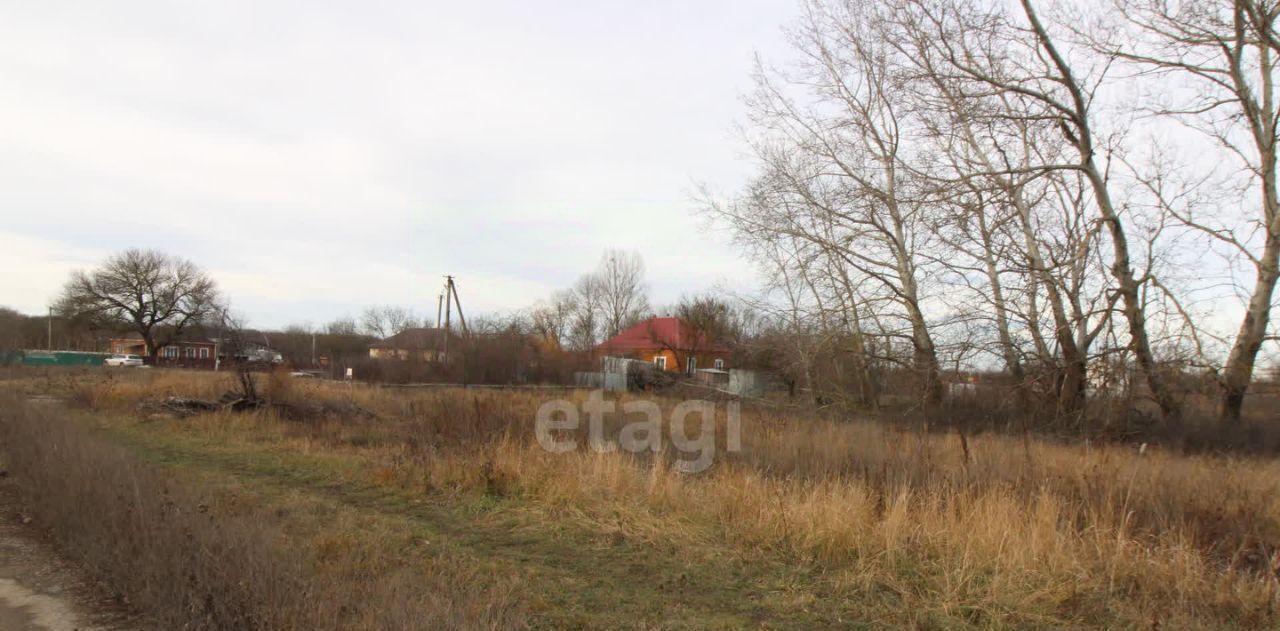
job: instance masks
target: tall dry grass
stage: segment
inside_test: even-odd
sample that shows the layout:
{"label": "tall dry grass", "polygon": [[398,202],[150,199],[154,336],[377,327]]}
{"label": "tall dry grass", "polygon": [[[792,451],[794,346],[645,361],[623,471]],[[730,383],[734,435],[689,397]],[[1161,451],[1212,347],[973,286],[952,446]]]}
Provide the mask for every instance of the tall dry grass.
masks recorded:
{"label": "tall dry grass", "polygon": [[[901,431],[869,422],[834,422],[790,417],[766,410],[747,410],[742,420],[742,453],[719,453],[717,465],[706,474],[691,476],[674,471],[671,446],[659,457],[591,453],[549,454],[530,440],[530,425],[542,396],[451,392],[397,397],[368,392],[363,404],[384,410],[384,458],[402,469],[402,478],[435,487],[475,489],[530,498],[555,506],[586,508],[598,516],[626,516],[615,526],[642,540],[678,536],[685,522],[710,524],[715,535],[763,555],[777,554],[824,568],[853,597],[883,594],[921,619],[937,614],[999,624],[1160,622],[1169,627],[1274,626],[1280,538],[1280,465],[1273,460],[1184,455],[1119,446],[1064,445],[992,435],[962,437]],[[611,417],[609,436],[627,419]],[[684,533],[696,546],[698,529]],[[723,439],[723,416],[716,427]]]}
{"label": "tall dry grass", "polygon": [[[691,552],[704,545],[729,545],[747,558],[811,568],[833,597],[843,599],[862,619],[885,625],[1067,626],[1197,628],[1256,628],[1277,626],[1277,547],[1280,543],[1280,466],[1274,460],[1173,454],[1159,449],[1061,444],[990,434],[966,436],[913,432],[865,421],[839,422],[756,409],[742,411],[742,452],[724,453],[725,418],[716,419],[719,438],[715,467],[700,475],[681,475],[672,464],[681,457],[668,445],[660,454],[595,453],[584,448],[567,454],[548,454],[532,440],[535,411],[550,395],[517,392],[433,391],[395,392],[342,384],[295,381],[277,390],[292,400],[356,406],[370,415],[293,420],[266,414],[239,421],[220,415],[191,418],[175,431],[266,441],[280,448],[352,459],[376,482],[428,494],[482,494],[514,498],[629,541],[669,545]],[[91,397],[98,409],[122,411],[165,389],[221,388],[190,374],[128,385],[104,384],[106,395]],[[628,419],[612,414],[605,434],[613,436]]]}
{"label": "tall dry grass", "polygon": [[397,525],[302,497],[260,498],[255,490],[228,481],[183,479],[145,463],[55,407],[45,405],[38,409],[9,394],[0,395],[0,465],[15,475],[41,525],[47,527],[64,551],[87,566],[166,629],[322,629],[519,628],[525,625],[516,582],[491,576],[482,563],[444,553],[421,559],[403,552],[415,546],[416,534]]}

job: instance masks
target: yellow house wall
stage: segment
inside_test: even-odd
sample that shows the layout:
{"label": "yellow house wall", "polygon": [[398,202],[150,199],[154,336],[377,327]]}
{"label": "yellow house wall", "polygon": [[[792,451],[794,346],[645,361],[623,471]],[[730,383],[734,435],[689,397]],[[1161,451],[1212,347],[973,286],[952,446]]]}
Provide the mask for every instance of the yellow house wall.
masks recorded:
{"label": "yellow house wall", "polygon": [[[635,355],[637,359],[651,363],[655,363],[656,357],[661,356],[666,357],[666,371],[683,373],[685,369],[684,363],[689,355],[688,353],[676,353],[670,350],[649,349],[640,351]],[[697,359],[696,364],[696,369],[714,368],[714,362],[717,358],[725,360],[725,368],[729,368],[727,355],[723,353],[710,353],[702,352],[695,355]]]}
{"label": "yellow house wall", "polygon": [[430,350],[420,351],[412,351],[404,349],[369,348],[369,357],[373,359],[392,359],[407,360],[412,358],[424,361],[433,361],[437,359],[437,351]]}

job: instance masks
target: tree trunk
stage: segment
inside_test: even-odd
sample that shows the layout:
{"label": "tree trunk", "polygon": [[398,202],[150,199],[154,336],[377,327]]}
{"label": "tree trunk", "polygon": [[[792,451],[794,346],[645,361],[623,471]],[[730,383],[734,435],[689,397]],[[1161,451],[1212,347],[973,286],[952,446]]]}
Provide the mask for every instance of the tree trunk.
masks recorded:
{"label": "tree trunk", "polygon": [[899,277],[900,291],[912,327],[913,367],[921,379],[926,402],[932,405],[941,404],[944,395],[940,375],[940,368],[935,346],[919,303],[919,291],[915,273],[916,269],[913,253],[908,247],[904,229],[904,217],[900,211],[895,182],[896,174],[894,161],[886,159],[883,163],[888,184],[884,195],[886,209],[892,222],[892,246],[896,261],[896,270]]}
{"label": "tree trunk", "polygon": [[1244,397],[1251,382],[1257,355],[1265,339],[1269,321],[1271,304],[1280,273],[1277,263],[1280,258],[1280,235],[1272,234],[1268,239],[1258,268],[1254,291],[1222,375],[1223,392],[1219,410],[1220,422],[1234,424],[1240,422]]}
{"label": "tree trunk", "polygon": [[1084,388],[1086,351],[1076,344],[1060,285],[1050,272],[1044,260],[1031,218],[1031,211],[1020,189],[1009,185],[1007,190],[1017,210],[1028,264],[1034,277],[1044,285],[1054,323],[1053,338],[1057,342],[1062,358],[1062,379],[1055,380],[1059,414],[1073,414],[1083,409],[1085,398]]}
{"label": "tree trunk", "polygon": [[[1148,385],[1160,409],[1162,418],[1167,420],[1180,414],[1180,407],[1158,371],[1147,332],[1144,307],[1139,291],[1140,285],[1133,273],[1127,237],[1110,195],[1106,180],[1095,162],[1092,131],[1084,91],[1076,80],[1069,65],[1059,52],[1052,39],[1039,20],[1030,0],[1021,0],[1025,15],[1043,50],[1047,54],[1060,76],[1053,78],[1069,92],[1074,110],[1068,121],[1064,119],[1062,123],[1066,136],[1072,141],[1080,156],[1079,168],[1089,180],[1099,212],[1110,233],[1114,254],[1112,270],[1123,304],[1123,311],[1129,326],[1130,344],[1139,365],[1145,374]],[[1077,128],[1073,138],[1066,126],[1069,121]]]}
{"label": "tree trunk", "polygon": [[1090,150],[1086,155],[1085,172],[1093,187],[1102,217],[1111,235],[1114,253],[1112,272],[1118,286],[1117,290],[1122,300],[1122,310],[1127,321],[1131,347],[1139,366],[1143,370],[1149,388],[1160,409],[1162,418],[1166,420],[1180,415],[1180,407],[1158,370],[1147,332],[1144,306],[1141,301],[1140,285],[1133,273],[1126,235],[1106,189],[1106,183],[1096,166]]}
{"label": "tree trunk", "polygon": [[[1277,134],[1274,101],[1274,83],[1271,49],[1263,46],[1259,52],[1261,93],[1255,114],[1247,116],[1259,155],[1264,222],[1267,236],[1261,258],[1255,262],[1256,277],[1254,290],[1222,375],[1223,395],[1219,412],[1220,421],[1235,424],[1240,421],[1245,394],[1251,382],[1257,355],[1266,337],[1272,301],[1280,271],[1280,194],[1277,190]],[[1249,95],[1248,85],[1237,71],[1232,75],[1237,84],[1237,95]],[[1241,8],[1237,4],[1237,20]]]}
{"label": "tree trunk", "polygon": [[1087,368],[1085,359],[1074,346],[1063,347],[1064,352],[1063,363],[1063,377],[1058,389],[1058,407],[1060,414],[1074,414],[1083,410],[1085,402],[1085,388],[1087,372]]}
{"label": "tree trunk", "polygon": [[1010,330],[1008,310],[994,252],[994,246],[984,213],[980,210],[977,217],[983,242],[983,261],[991,290],[991,298],[995,311],[998,339],[1006,369],[1020,386],[1024,380],[1024,372]]}
{"label": "tree trunk", "polygon": [[928,329],[923,313],[918,304],[916,284],[913,275],[903,275],[903,292],[907,297],[906,304],[912,328],[913,358],[913,367],[921,379],[926,402],[932,405],[941,404],[944,394],[940,374],[940,367],[934,343]]}
{"label": "tree trunk", "polygon": [[935,405],[940,404],[944,396],[944,391],[940,375],[940,365],[938,361],[935,348],[929,338],[927,331],[922,331],[924,343],[919,342],[919,334],[913,336],[916,341],[914,364],[923,381],[926,401],[930,404]]}

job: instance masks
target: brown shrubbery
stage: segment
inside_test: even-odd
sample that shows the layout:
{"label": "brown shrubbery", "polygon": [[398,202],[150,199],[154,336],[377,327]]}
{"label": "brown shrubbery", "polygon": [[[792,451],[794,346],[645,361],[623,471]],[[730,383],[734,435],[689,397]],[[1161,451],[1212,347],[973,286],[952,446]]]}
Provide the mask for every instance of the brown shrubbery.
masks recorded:
{"label": "brown shrubbery", "polygon": [[[360,518],[357,514],[321,506],[266,504],[250,488],[180,479],[139,462],[135,457],[54,408],[34,409],[8,394],[0,400],[0,462],[16,475],[39,520],[71,556],[83,562],[166,629],[365,629],[521,626],[521,615],[506,589],[487,587],[492,581],[462,560],[442,558],[428,565],[412,564],[397,553],[395,542],[412,536]],[[321,511],[306,524],[287,517],[291,511]]]}

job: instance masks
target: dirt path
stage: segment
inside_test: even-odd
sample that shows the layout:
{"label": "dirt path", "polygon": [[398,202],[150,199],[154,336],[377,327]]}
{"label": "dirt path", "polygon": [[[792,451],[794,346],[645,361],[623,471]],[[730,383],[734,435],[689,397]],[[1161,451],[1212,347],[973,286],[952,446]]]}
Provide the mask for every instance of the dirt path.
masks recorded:
{"label": "dirt path", "polygon": [[144,628],[148,626],[141,618],[133,614],[102,585],[91,580],[81,568],[59,556],[36,525],[24,514],[20,500],[11,480],[0,476],[0,631],[20,631],[35,630],[65,631],[93,629],[107,631]]}

